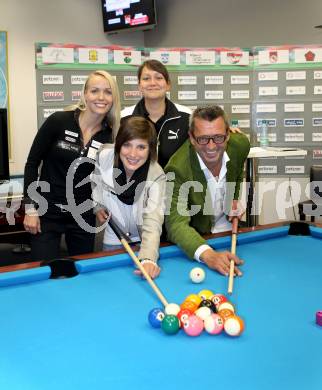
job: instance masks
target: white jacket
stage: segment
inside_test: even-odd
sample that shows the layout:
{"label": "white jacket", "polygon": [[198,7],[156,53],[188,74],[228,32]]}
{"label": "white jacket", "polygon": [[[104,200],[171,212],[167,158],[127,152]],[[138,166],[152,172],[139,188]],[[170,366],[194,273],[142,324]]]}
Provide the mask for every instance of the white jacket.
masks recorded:
{"label": "white jacket", "polygon": [[[136,224],[141,240],[140,250],[138,255],[139,259],[149,259],[153,261],[157,261],[159,254],[160,237],[162,230],[162,226],[164,219],[166,180],[166,176],[160,165],[156,162],[151,162],[149,168],[146,182],[142,191],[138,199],[133,203],[133,213],[136,217]],[[97,205],[96,210],[103,207],[110,211],[117,221],[121,221],[126,225],[132,221],[123,221],[126,217],[122,211],[117,205],[119,201],[115,195],[113,179],[114,151],[114,145],[106,144],[101,147],[97,154],[96,165],[95,171],[91,175],[93,186],[93,199]]]}

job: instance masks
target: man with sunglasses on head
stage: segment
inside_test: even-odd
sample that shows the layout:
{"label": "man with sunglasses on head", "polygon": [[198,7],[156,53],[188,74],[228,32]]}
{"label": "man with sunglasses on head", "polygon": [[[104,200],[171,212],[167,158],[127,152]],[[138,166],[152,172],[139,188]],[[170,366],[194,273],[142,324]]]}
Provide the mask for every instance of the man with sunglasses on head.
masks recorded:
{"label": "man with sunglasses on head", "polygon": [[249,139],[242,133],[232,133],[229,129],[228,119],[222,108],[217,106],[198,107],[193,113],[190,120],[189,138],[177,151],[171,158],[166,166],[165,171],[168,175],[168,196],[169,208],[165,220],[168,239],[179,246],[189,257],[204,263],[210,268],[215,270],[224,275],[228,275],[231,258],[235,261],[235,274],[241,276],[241,272],[237,266],[243,264],[241,260],[235,255],[227,251],[219,252],[209,246],[201,235],[231,230],[231,224],[229,220],[235,215],[240,219],[244,212],[238,200],[241,185],[243,178],[244,164],[250,149]]}

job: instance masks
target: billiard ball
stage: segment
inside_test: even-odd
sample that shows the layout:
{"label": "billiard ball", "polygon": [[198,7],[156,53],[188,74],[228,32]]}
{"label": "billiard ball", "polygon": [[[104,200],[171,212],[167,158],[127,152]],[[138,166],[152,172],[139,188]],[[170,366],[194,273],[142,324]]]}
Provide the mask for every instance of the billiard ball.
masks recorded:
{"label": "billiard ball", "polygon": [[215,294],[209,299],[211,299],[214,304],[215,304],[216,308],[218,308],[218,306],[222,303],[227,301],[227,298],[222,294]]}
{"label": "billiard ball", "polygon": [[195,315],[202,319],[204,321],[207,317],[211,315],[212,313],[211,309],[209,307],[203,306],[204,307],[200,307],[195,311]]}
{"label": "billiard ball", "polygon": [[200,283],[204,281],[205,277],[205,272],[202,268],[198,267],[194,267],[190,272],[190,278],[193,283]]}
{"label": "billiard ball", "polygon": [[210,334],[217,334],[221,333],[224,327],[224,322],[221,316],[215,313],[212,314],[204,320],[204,327],[206,331]]}
{"label": "billiard ball", "polygon": [[210,290],[209,290],[203,289],[205,290],[201,290],[198,294],[199,298],[200,296],[202,300],[207,299],[211,299],[211,297],[215,294]]}
{"label": "billiard ball", "polygon": [[176,334],[179,330],[180,327],[179,320],[176,315],[165,315],[161,323],[161,327],[163,331],[167,334],[171,335]]}
{"label": "billiard ball", "polygon": [[202,301],[201,297],[200,297],[196,294],[192,294],[188,295],[185,299],[185,301],[190,301],[194,303],[195,303],[198,307],[201,301]]}
{"label": "billiard ball", "polygon": [[198,307],[198,305],[193,302],[189,301],[185,301],[180,305],[181,309],[187,309],[191,311],[192,313],[196,311]]}
{"label": "billiard ball", "polygon": [[184,322],[183,327],[184,330],[187,335],[192,336],[197,336],[201,334],[203,330],[204,327],[203,320],[201,319],[197,316],[193,314],[194,315],[189,316],[187,320]]}
{"label": "billiard ball", "polygon": [[224,302],[220,304],[219,305],[217,309],[218,312],[223,309],[228,309],[232,311],[234,314],[235,310],[234,305],[231,303],[227,301],[225,302]]}
{"label": "billiard ball", "polygon": [[188,318],[190,316],[194,313],[187,309],[181,309],[177,315],[178,318],[181,326],[183,326],[183,324]]}
{"label": "billiard ball", "polygon": [[148,319],[151,326],[155,328],[159,328],[161,327],[161,323],[165,315],[162,309],[158,308],[154,308],[149,312]]}
{"label": "billiard ball", "polygon": [[204,301],[203,299],[199,305],[199,307],[207,307],[214,313],[216,313],[217,312],[216,307],[213,302],[209,299],[204,299]]}
{"label": "billiard ball", "polygon": [[238,316],[237,315],[233,315],[226,319],[226,320],[224,323],[224,329],[226,333],[230,336],[238,336],[243,332],[244,328],[244,323],[242,319]]}
{"label": "billiard ball", "polygon": [[219,311],[218,314],[223,318],[224,322],[230,317],[234,315],[234,314],[231,310],[227,309],[223,309]]}
{"label": "billiard ball", "polygon": [[179,313],[180,309],[180,306],[178,304],[172,303],[170,303],[166,305],[165,310],[165,314],[170,315],[175,315],[175,316]]}

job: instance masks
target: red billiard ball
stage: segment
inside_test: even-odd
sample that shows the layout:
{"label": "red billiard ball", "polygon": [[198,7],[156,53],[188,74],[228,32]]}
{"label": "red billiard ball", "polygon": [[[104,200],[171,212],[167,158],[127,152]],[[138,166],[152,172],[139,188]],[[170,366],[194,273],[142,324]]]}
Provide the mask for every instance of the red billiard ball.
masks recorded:
{"label": "red billiard ball", "polygon": [[188,317],[192,315],[194,313],[191,310],[187,309],[181,309],[177,315],[178,318],[180,322],[180,324],[182,327],[184,323],[188,318]]}

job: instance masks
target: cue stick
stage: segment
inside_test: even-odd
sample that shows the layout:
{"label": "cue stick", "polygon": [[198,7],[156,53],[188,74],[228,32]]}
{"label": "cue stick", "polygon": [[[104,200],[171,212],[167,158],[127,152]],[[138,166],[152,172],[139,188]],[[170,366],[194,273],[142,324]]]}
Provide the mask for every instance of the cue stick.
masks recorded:
{"label": "cue stick", "polygon": [[[237,232],[238,230],[238,219],[237,217],[233,217],[232,223],[232,227],[231,246],[231,253],[235,255],[236,253]],[[231,259],[230,262],[229,278],[228,285],[228,294],[232,294],[233,290],[234,278],[234,269],[235,263],[233,259]]]}
{"label": "cue stick", "polygon": [[113,221],[111,217],[108,222],[110,226],[118,238],[121,242],[124,248],[130,256],[134,262],[140,270],[150,285],[153,290],[156,294],[164,306],[165,306],[169,305],[166,299],[159,289],[156,284],[149,275],[141,263],[128,243],[125,237],[125,233],[120,229],[114,221]]}

